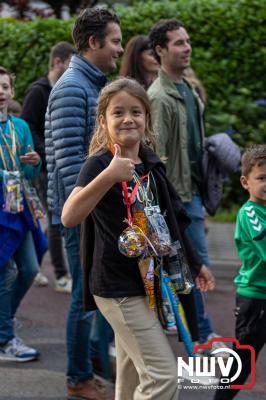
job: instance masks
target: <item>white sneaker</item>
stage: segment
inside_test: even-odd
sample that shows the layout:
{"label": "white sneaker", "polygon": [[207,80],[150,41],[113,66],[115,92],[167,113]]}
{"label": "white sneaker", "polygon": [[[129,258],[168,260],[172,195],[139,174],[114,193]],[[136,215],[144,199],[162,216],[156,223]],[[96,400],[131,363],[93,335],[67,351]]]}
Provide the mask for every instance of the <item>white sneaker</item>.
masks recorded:
{"label": "white sneaker", "polygon": [[49,282],[47,277],[41,272],[38,272],[34,279],[34,285],[36,286],[43,287],[47,286]]}
{"label": "white sneaker", "polygon": [[[228,348],[228,345],[225,343],[227,342],[219,341],[218,340],[213,342],[211,348],[209,349],[199,349],[198,352],[199,355],[210,356],[212,356],[212,351],[217,349],[224,348]],[[212,334],[209,334],[205,343],[203,344],[207,344],[211,339],[218,338],[216,339],[221,338],[221,336],[215,333],[210,333]],[[213,356],[218,356],[227,359],[230,355],[230,353],[228,352],[222,351],[218,353]]]}
{"label": "white sneaker", "polygon": [[70,294],[72,290],[72,280],[69,276],[65,275],[67,276],[63,276],[60,278],[55,280],[55,291],[62,293],[66,293]]}
{"label": "white sneaker", "polygon": [[26,346],[23,342],[19,337],[16,337],[11,340],[4,346],[0,346],[0,360],[4,361],[8,361],[25,362],[35,360],[39,357],[39,353],[36,349]]}

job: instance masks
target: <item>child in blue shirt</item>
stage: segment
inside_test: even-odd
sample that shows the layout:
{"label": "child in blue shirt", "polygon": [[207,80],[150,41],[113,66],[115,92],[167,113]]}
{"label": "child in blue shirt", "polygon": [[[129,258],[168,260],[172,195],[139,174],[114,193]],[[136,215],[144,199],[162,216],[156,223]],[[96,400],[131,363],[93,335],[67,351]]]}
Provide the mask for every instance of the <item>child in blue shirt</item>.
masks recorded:
{"label": "child in blue shirt", "polygon": [[[0,66],[0,361],[16,361],[23,362],[36,359],[39,355],[38,351],[25,345],[22,340],[15,335],[14,328],[14,317],[21,301],[30,287],[39,269],[39,261],[47,247],[47,243],[42,236],[38,236],[38,244],[43,243],[40,249],[40,253],[37,255],[34,236],[41,233],[31,211],[20,190],[12,192],[11,177],[17,176],[16,186],[19,190],[22,175],[28,182],[40,172],[41,161],[39,155],[34,150],[30,129],[25,121],[21,119],[7,114],[8,101],[14,96],[13,79],[12,74],[4,68]],[[4,183],[3,176],[8,184]],[[9,197],[9,202],[5,199]]]}

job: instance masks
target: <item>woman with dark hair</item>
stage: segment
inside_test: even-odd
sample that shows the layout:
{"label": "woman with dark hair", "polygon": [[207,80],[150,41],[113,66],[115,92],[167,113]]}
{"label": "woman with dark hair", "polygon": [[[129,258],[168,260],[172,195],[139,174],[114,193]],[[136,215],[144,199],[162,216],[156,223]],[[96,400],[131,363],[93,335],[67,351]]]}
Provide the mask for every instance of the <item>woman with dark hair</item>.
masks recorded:
{"label": "woman with dark hair", "polygon": [[131,38],[125,47],[125,51],[122,59],[122,63],[120,68],[119,75],[121,77],[129,77],[137,80],[146,90],[152,82],[157,76],[159,65],[155,59],[153,55],[152,51],[149,46],[149,42],[147,37],[143,35],[138,35]]}

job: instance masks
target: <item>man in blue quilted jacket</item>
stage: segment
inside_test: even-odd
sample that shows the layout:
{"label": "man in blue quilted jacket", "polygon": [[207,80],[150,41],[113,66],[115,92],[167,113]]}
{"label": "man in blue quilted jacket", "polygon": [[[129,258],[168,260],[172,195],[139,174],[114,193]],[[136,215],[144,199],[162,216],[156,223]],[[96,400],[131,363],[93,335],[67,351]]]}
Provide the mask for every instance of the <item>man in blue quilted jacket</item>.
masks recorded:
{"label": "man in blue quilted jacket", "polygon": [[[78,54],[72,56],[69,67],[52,89],[47,108],[45,127],[45,147],[48,177],[48,206],[52,213],[54,223],[59,223],[63,205],[75,185],[76,179],[86,156],[89,141],[94,128],[95,120],[96,102],[100,91],[107,81],[105,74],[115,72],[117,59],[122,54],[120,22],[116,15],[105,9],[92,8],[83,10],[75,22],[72,35]],[[78,227],[69,229],[63,228],[68,260],[73,282],[72,296],[67,325],[67,352],[68,356],[67,385],[69,399],[76,398],[101,400],[105,398],[101,388],[94,379],[91,359],[89,339],[93,312],[85,312],[83,308],[81,269],[79,251],[80,232]]]}

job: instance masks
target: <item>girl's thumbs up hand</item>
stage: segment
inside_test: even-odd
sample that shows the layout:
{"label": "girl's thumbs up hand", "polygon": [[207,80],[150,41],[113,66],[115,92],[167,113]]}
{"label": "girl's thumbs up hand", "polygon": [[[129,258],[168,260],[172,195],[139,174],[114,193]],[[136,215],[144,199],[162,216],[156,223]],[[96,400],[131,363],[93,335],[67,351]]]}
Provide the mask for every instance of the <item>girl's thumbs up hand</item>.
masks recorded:
{"label": "girl's thumbs up hand", "polygon": [[110,173],[113,180],[117,183],[117,182],[128,181],[132,180],[135,167],[134,163],[128,158],[123,158],[121,155],[121,149],[119,145],[118,144],[114,144],[114,150],[115,148],[114,156],[111,162],[108,167],[109,173]]}

